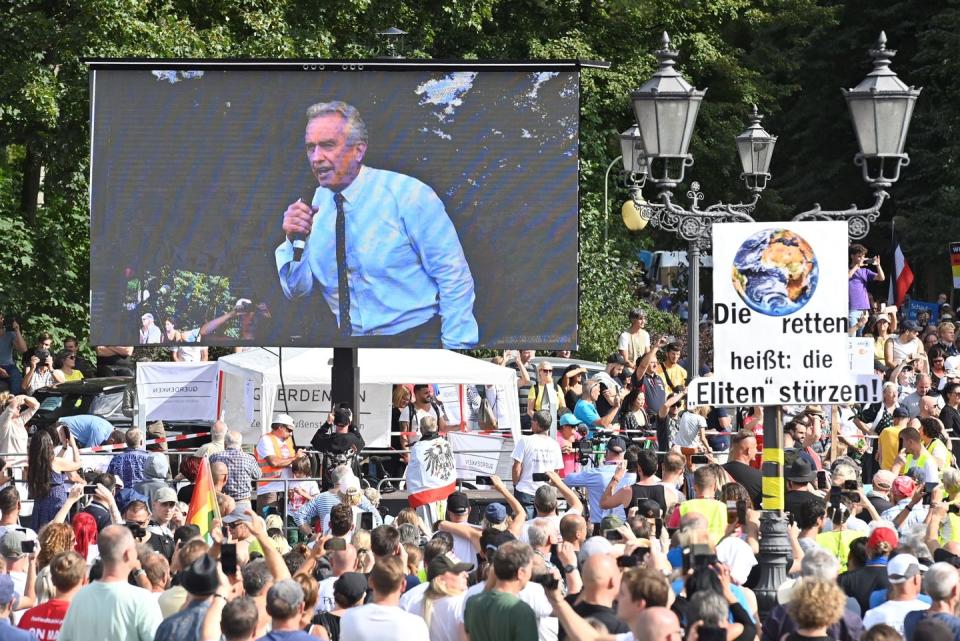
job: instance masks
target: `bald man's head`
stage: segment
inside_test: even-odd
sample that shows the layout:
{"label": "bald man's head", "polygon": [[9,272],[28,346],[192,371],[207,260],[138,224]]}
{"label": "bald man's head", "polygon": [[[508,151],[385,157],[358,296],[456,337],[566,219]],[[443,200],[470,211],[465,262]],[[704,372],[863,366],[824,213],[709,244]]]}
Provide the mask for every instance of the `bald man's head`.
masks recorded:
{"label": "bald man's head", "polygon": [[608,554],[596,554],[591,556],[584,562],[582,570],[583,590],[584,597],[588,602],[612,607],[620,587],[620,570],[614,557]]}
{"label": "bald man's head", "polygon": [[559,528],[560,534],[563,541],[572,543],[576,546],[586,540],[587,536],[587,526],[586,521],[582,515],[570,513],[563,516],[560,521]]}
{"label": "bald man's head", "polygon": [[357,555],[357,549],[351,544],[347,542],[345,550],[332,551],[329,555],[332,572],[334,576],[339,576],[344,573],[354,571],[356,567]]}
{"label": "bald man's head", "polygon": [[641,611],[631,627],[635,638],[647,641],[677,641],[683,638],[679,620],[671,610],[665,607],[650,607]]}

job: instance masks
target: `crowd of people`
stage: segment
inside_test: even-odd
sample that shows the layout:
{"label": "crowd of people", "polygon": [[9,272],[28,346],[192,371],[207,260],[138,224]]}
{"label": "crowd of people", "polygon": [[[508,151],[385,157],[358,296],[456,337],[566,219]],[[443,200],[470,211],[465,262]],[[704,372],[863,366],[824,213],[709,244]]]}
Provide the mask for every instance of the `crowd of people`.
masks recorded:
{"label": "crowd of people", "polygon": [[[435,499],[429,511],[414,505],[391,514],[369,475],[402,478],[414,447],[456,429],[431,384],[397,385],[393,392],[392,455],[378,467],[360,468],[364,440],[348,408],[336,407],[306,449],[293,442],[293,418],[279,413],[251,452],[240,434],[219,420],[211,429],[211,441],[172,468],[169,453],[145,446],[147,435],[135,427],[122,432],[95,416],[68,417],[32,432],[27,427],[40,404],[30,394],[44,386],[133,367],[131,347],[97,347],[98,365],[83,360],[72,337],[57,352],[45,333],[29,348],[15,319],[4,319],[0,344],[0,445],[5,475],[0,493],[0,639],[250,640],[437,641],[629,640],[656,641],[960,641],[960,356],[953,313],[944,299],[936,325],[869,299],[867,285],[883,278],[856,244],[851,248],[849,333],[873,339],[876,372],[885,378],[882,401],[867,405],[782,407],[788,577],[773,595],[759,590],[763,487],[758,454],[762,445],[764,408],[687,408],[684,393],[692,374],[686,368],[682,341],[648,333],[644,307],[631,311],[607,361],[597,372],[528,350],[508,351],[492,361],[516,370],[523,430],[510,452],[510,479],[490,476],[487,494],[459,490]],[[467,429],[494,430],[503,420],[504,390],[493,385],[466,388]],[[219,515],[202,528],[187,517],[206,460]],[[118,446],[111,454],[81,455],[80,448],[106,443]]]}

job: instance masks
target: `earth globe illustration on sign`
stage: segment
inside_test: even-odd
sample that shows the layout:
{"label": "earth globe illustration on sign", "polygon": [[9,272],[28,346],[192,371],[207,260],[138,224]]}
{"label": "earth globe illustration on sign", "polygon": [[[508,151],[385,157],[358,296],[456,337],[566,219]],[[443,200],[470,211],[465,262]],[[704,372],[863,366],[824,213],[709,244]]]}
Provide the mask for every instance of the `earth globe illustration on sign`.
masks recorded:
{"label": "earth globe illustration on sign", "polygon": [[769,316],[785,316],[801,309],[809,302],[818,284],[819,268],[817,259],[809,243],[794,231],[780,228],[768,228],[755,233],[748,237],[738,249],[733,260],[732,273],[733,286],[746,305],[754,311]]}

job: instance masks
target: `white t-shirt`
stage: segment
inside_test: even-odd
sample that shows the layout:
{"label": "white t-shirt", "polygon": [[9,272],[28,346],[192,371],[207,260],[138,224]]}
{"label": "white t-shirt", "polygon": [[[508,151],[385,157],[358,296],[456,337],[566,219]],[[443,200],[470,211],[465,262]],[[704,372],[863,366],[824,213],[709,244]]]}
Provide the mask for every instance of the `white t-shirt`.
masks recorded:
{"label": "white t-shirt", "polygon": [[328,612],[336,608],[334,597],[334,584],[339,577],[331,576],[319,582],[318,587],[318,597],[315,609],[315,613]]}
{"label": "white t-shirt", "polygon": [[405,611],[410,612],[420,604],[422,604],[424,595],[430,584],[428,581],[424,581],[406,591],[401,595],[399,605]]}
{"label": "white t-shirt", "polygon": [[[477,551],[470,539],[454,534],[453,535],[453,546],[452,550],[454,554],[460,561],[475,564],[476,562]],[[467,524],[475,529],[480,530],[479,526],[472,524]]]}
{"label": "white t-shirt", "polygon": [[867,611],[863,619],[863,626],[864,632],[879,624],[887,624],[894,628],[902,636],[904,632],[904,619],[909,612],[928,609],[930,605],[918,599],[906,601],[896,601],[888,600],[879,606]]}
{"label": "white t-shirt", "polygon": [[429,631],[424,620],[397,607],[379,605],[372,603],[355,608],[351,608],[340,619],[340,639],[352,641],[430,641]]}
{"label": "white t-shirt", "polygon": [[463,611],[466,595],[464,594],[447,597],[434,601],[429,629],[431,641],[459,641],[459,625],[457,615]]}
{"label": "white t-shirt", "polygon": [[517,441],[512,454],[512,459],[521,463],[521,474],[515,490],[529,494],[535,494],[536,490],[545,483],[541,481],[535,483],[532,479],[532,474],[558,470],[563,468],[562,453],[558,442],[547,433],[523,436]]}
{"label": "white t-shirt", "polygon": [[694,412],[685,412],[678,420],[678,430],[673,443],[676,446],[691,448],[696,447],[699,442],[698,438],[700,430],[707,427],[706,418]]}

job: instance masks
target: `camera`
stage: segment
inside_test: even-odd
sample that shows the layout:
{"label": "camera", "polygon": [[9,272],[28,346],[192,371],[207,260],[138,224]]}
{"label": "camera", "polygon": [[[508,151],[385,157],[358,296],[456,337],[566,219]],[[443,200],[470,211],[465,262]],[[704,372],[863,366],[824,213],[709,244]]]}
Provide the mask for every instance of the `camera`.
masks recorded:
{"label": "camera", "polygon": [[241,313],[250,313],[255,311],[256,307],[252,302],[248,301],[243,301],[237,310]]}
{"label": "camera", "polygon": [[559,586],[559,581],[552,573],[543,573],[531,577],[531,581],[542,585],[545,590],[556,590]]}
{"label": "camera", "polygon": [[131,532],[134,539],[139,540],[143,539],[147,534],[146,530],[143,526],[138,523],[134,522],[126,522],[125,525]]}
{"label": "camera", "polygon": [[51,355],[49,351],[45,349],[40,349],[35,351],[35,355],[38,357],[40,364],[43,364]]}

